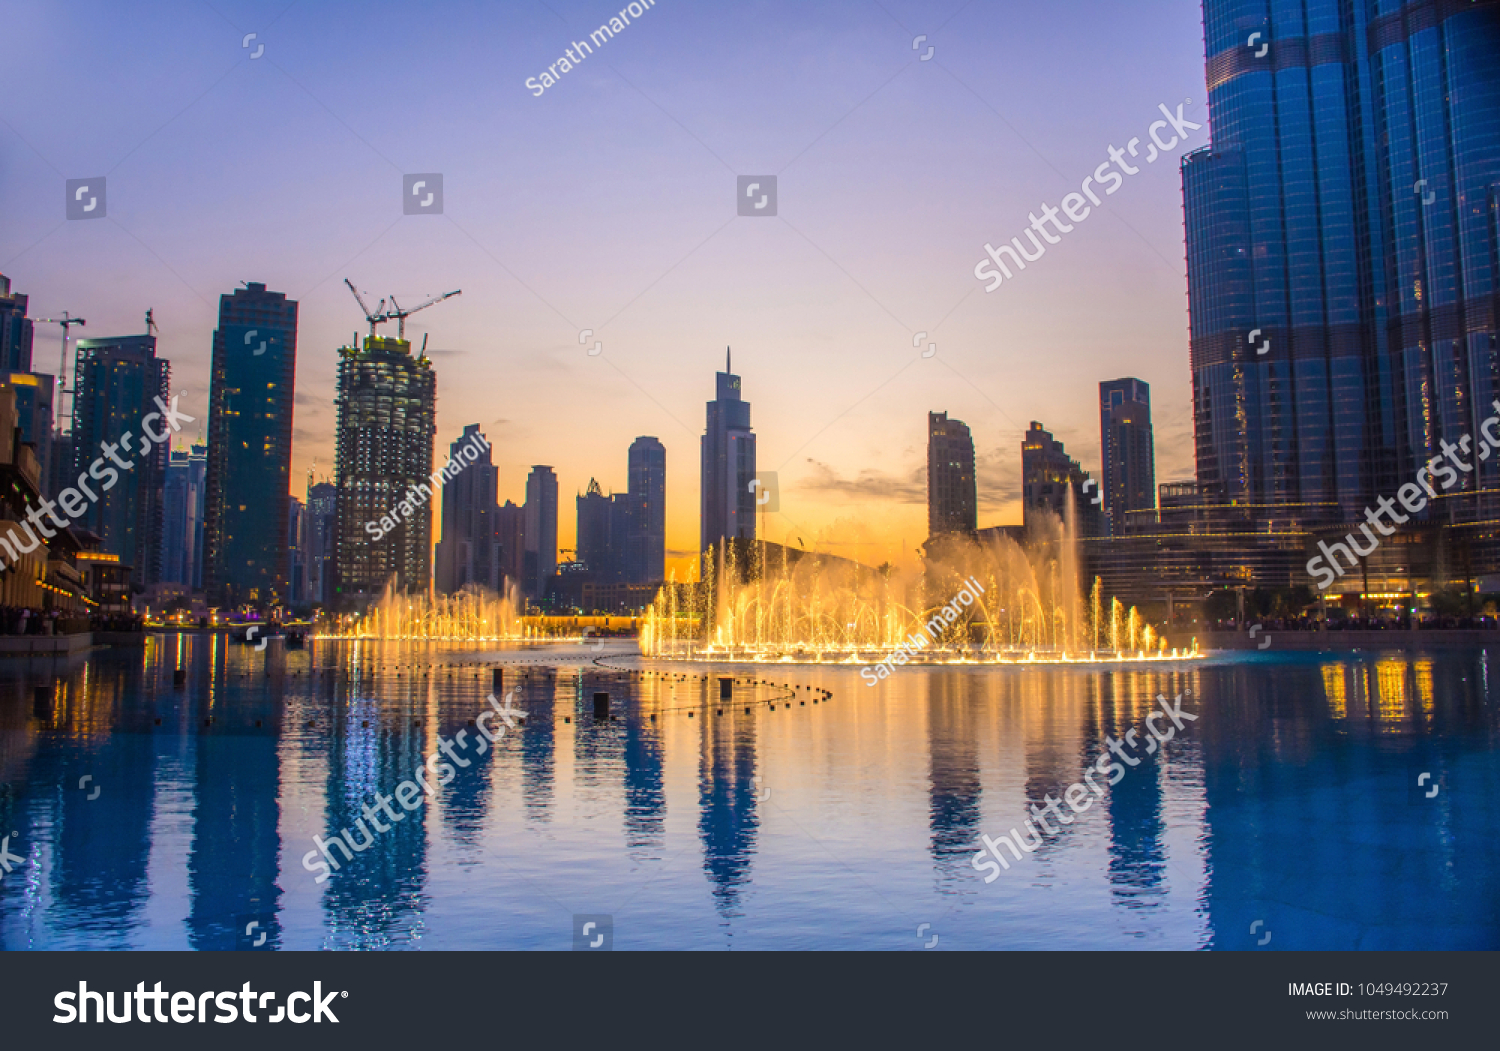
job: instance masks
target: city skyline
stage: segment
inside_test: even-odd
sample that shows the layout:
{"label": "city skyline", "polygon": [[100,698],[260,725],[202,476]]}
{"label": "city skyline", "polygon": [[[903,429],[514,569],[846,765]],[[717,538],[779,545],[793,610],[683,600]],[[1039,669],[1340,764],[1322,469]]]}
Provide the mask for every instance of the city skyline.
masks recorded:
{"label": "city skyline", "polygon": [[[291,11],[278,24],[252,26],[248,14],[124,23],[106,9],[70,33],[80,71],[21,56],[0,81],[17,104],[0,129],[14,164],[0,177],[0,207],[17,222],[0,233],[0,268],[33,296],[34,315],[89,317],[88,335],[134,332],[146,306],[156,310],[163,353],[188,400],[205,403],[215,297],[244,280],[263,282],[301,303],[291,485],[313,465],[331,476],[336,351],[362,323],[344,277],[377,297],[464,290],[464,296],[412,319],[410,338],[427,336],[441,386],[437,441],[446,442],[477,421],[492,436],[501,498],[519,502],[533,462],[555,466],[562,492],[627,488],[622,464],[598,450],[622,448],[639,434],[657,434],[674,465],[667,492],[667,545],[679,571],[698,543],[697,470],[704,378],[730,343],[756,406],[761,470],[778,470],[782,517],[767,516],[772,540],[792,535],[873,564],[910,556],[926,536],[924,412],[944,409],[970,425],[976,441],[980,525],[1021,520],[1016,450],[1030,418],[1043,419],[1097,475],[1091,383],[1054,366],[1066,356],[1091,381],[1129,372],[1153,384],[1163,480],[1192,476],[1180,184],[1174,167],[1158,162],[1024,281],[988,297],[974,289],[973,254],[1094,166],[1163,102],[1204,101],[1200,12],[1191,2],[1134,12],[1087,11],[1076,45],[1098,72],[1082,74],[1032,44],[1050,38],[1054,16],[1026,10],[837,4],[814,12],[784,5],[732,14],[660,6],[646,20],[536,99],[522,85],[556,56],[561,21],[538,7],[505,18],[500,53],[477,44],[500,25],[448,25],[454,35],[414,32],[403,44],[420,76],[370,68],[350,59],[377,41],[347,10]],[[109,217],[55,231],[63,178],[105,173]],[[118,98],[97,90],[90,56],[154,56],[155,88],[131,85]],[[736,176],[770,172],[779,176],[778,217],[735,217]],[[402,216],[403,174],[441,172],[444,216]],[[37,368],[54,369],[60,330],[37,326]],[[811,32],[789,40],[767,31],[779,6]],[[585,4],[557,7],[575,40],[595,14]],[[257,30],[267,49],[258,61],[239,48]],[[926,63],[910,47],[925,32],[938,51]],[[534,144],[520,161],[505,144],[515,135]],[[456,80],[441,71],[470,64],[486,71]],[[135,112],[162,112],[148,127],[129,118]],[[489,131],[450,135],[454,120]]]}
{"label": "city skyline", "polygon": [[[242,356],[225,353],[231,342],[236,346],[250,337],[246,325],[250,323],[276,326],[271,330],[267,330],[268,339],[266,344],[274,353],[267,357],[276,378],[283,377],[291,368],[291,363],[295,361],[297,344],[299,340],[298,315],[300,303],[286,299],[285,295],[259,282],[242,282],[240,288],[235,289],[234,293],[222,295],[221,318],[234,318],[236,322],[231,333],[228,327],[214,333],[214,344],[224,363],[221,368],[243,370],[247,363],[237,361],[238,357],[248,357],[257,368],[262,364],[254,358],[265,356],[264,349],[260,355],[255,355],[252,349]],[[920,547],[931,535],[931,500],[927,476],[930,460],[930,450],[924,447],[924,462],[922,466],[922,476],[916,480],[922,491],[920,495],[920,506],[926,527],[919,536],[903,537],[901,541],[911,541],[902,545],[901,556],[915,560],[918,555]],[[689,549],[672,549],[670,533],[664,545],[666,558],[663,567],[663,576],[654,579],[662,579],[668,574],[675,573],[678,579],[690,579],[696,574],[698,551]],[[563,551],[577,551],[580,540],[576,527],[569,533],[569,526],[576,526],[577,520],[574,516],[558,514],[555,509],[548,513],[555,522],[555,528],[557,557],[554,566],[565,560],[561,557]],[[349,367],[350,361],[361,359],[373,349],[380,354],[400,345],[401,341],[386,337],[377,336],[362,340],[356,332],[353,345],[340,348],[345,357],[345,368]],[[337,468],[335,457],[334,472],[317,472],[314,465],[310,465],[303,485],[297,485],[297,476],[293,473],[286,499],[292,504],[297,504],[307,496],[307,484],[326,482],[335,476]],[[435,569],[440,554],[435,547],[443,531],[442,518],[443,501],[436,501],[433,506],[427,524],[430,533],[432,550],[428,556],[430,564]],[[727,398],[738,404],[746,404],[749,400],[740,401],[742,377],[732,372],[718,372],[719,399]],[[154,350],[156,343],[155,337],[139,336],[95,338],[81,341],[88,346],[109,345],[149,346]],[[734,482],[731,486],[729,479],[720,479],[726,494],[733,490],[735,502],[748,507],[755,499],[747,487],[739,484],[743,469],[737,469],[734,473]],[[970,497],[975,507],[995,504],[995,493],[985,493],[984,487],[975,485],[976,471],[971,471],[971,476],[968,484],[975,489],[975,497]],[[532,580],[531,576],[541,569],[537,568],[523,571],[520,577],[514,577],[528,595],[534,597],[542,588],[541,582]],[[991,528],[1003,525],[1020,525],[1019,521],[998,522],[990,520],[998,516],[991,514],[982,516],[985,520],[979,522],[977,512],[971,511],[976,520],[968,526],[967,531],[972,533],[976,526]],[[784,544],[787,537],[799,531],[796,522],[790,522],[779,530],[770,530],[767,538]],[[416,354],[410,350],[408,340],[406,354],[426,372],[435,381],[438,377],[437,368],[429,361],[420,360]],[[260,471],[274,478],[286,477],[285,461],[276,462],[274,457],[266,465],[270,471]],[[657,456],[668,456],[663,443],[653,437],[645,438],[637,437],[631,446],[632,458],[642,442],[652,442],[660,451]],[[194,439],[184,436],[175,437],[173,448],[185,456],[190,445],[204,447]],[[267,389],[272,392],[272,402],[280,404],[300,400],[294,395],[288,400],[286,392],[276,393],[277,383],[271,382]],[[751,456],[747,478],[755,476],[754,449],[756,435],[753,428],[746,427],[750,442]],[[1020,519],[1027,499],[1021,490],[1014,501],[1009,504],[1014,506],[1014,518]],[[502,506],[513,496],[497,484],[494,488],[498,506]],[[463,424],[459,435],[455,437],[454,442],[474,432],[481,425],[473,423]],[[664,473],[660,479],[651,483],[657,492],[667,492],[670,488]],[[272,521],[266,535],[295,535],[296,530],[278,529]],[[208,494],[208,505],[212,507],[212,494],[214,490],[213,471],[210,466],[209,479],[204,486]],[[603,471],[590,473],[588,484],[580,488],[579,493],[598,485],[597,478]],[[633,472],[633,460],[626,465],[627,485],[616,491],[622,494],[630,492],[629,478]],[[528,491],[532,483],[528,481],[522,486],[520,509],[525,508]],[[202,429],[207,430],[207,425],[223,412],[215,412],[211,405],[207,411],[208,417]],[[697,523],[701,538],[708,525],[700,510],[700,517]],[[702,475],[697,472],[682,472],[698,475],[699,504],[702,500],[703,484]],[[757,514],[749,525],[750,535],[754,536],[756,527],[762,516]],[[275,411],[265,414],[262,427],[267,426],[275,419]],[[290,584],[292,575],[289,562],[281,576]],[[236,311],[249,317],[266,319],[246,323],[237,316]],[[278,313],[284,310],[290,319],[284,326],[278,321]],[[279,435],[263,435],[269,450]],[[713,413],[720,400],[712,399],[708,402],[711,422]],[[71,456],[71,444],[65,441],[58,446]],[[562,485],[553,473],[551,485],[560,491]],[[1019,468],[1022,461],[1013,448],[1010,452]],[[669,472],[679,489],[683,482],[675,477],[677,472]],[[730,351],[726,350],[726,369],[731,368]],[[437,450],[439,437],[434,430],[434,455]],[[997,449],[993,453],[998,457],[1003,457],[1007,450]],[[212,551],[210,545],[201,557],[206,560]],[[368,591],[371,585],[367,583],[360,588],[362,594]],[[898,499],[910,500],[909,495],[897,493]],[[171,361],[162,361],[170,374]],[[665,519],[665,515],[659,507],[655,513]],[[929,412],[929,427],[936,414]],[[860,560],[860,553],[845,556]],[[288,349],[284,356],[279,353],[283,345]],[[645,575],[637,573],[633,575],[644,581]],[[1016,473],[1018,477],[1024,474],[1024,469],[1018,469]],[[740,489],[746,489],[743,498],[738,496]],[[239,388],[229,387],[230,393],[236,393]],[[534,465],[529,469],[532,475],[538,468]],[[364,348],[361,352],[355,349],[362,344]],[[298,587],[297,594],[302,594],[304,589]],[[732,429],[738,424],[725,424]],[[955,420],[955,424],[962,428],[963,424]],[[703,435],[699,435],[699,445],[703,440]],[[495,470],[497,478],[500,470],[496,466]],[[252,513],[250,521],[254,521],[256,516]],[[971,460],[977,460],[971,451]],[[836,542],[832,546],[843,546]],[[219,470],[223,472],[225,468],[221,466]],[[666,502],[670,504],[670,496]],[[974,444],[971,440],[971,450]]]}

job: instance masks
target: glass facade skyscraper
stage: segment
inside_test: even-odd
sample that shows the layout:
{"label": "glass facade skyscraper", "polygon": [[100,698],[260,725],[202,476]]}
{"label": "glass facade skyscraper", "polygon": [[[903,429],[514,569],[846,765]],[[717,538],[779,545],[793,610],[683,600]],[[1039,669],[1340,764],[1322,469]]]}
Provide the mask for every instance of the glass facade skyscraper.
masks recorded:
{"label": "glass facade skyscraper", "polygon": [[535,465],[528,476],[524,512],[524,595],[538,604],[545,600],[549,583],[557,572],[558,536],[558,480],[551,466]]}
{"label": "glass facade skyscraper", "polygon": [[755,494],[749,485],[756,476],[756,438],[751,429],[750,404],[742,398],[741,379],[732,373],[729,355],[726,349],[726,370],[716,374],[716,400],[707,403],[705,432],[701,440],[701,494],[700,553],[707,551],[725,539],[755,539]]}
{"label": "glass facade skyscraper", "polygon": [[[105,443],[121,443],[122,458],[134,465],[120,472],[120,482],[106,491],[101,485],[97,501],[90,501],[77,523],[101,536],[100,549],[131,567],[131,582],[144,588],[161,580],[162,561],[163,492],[168,460],[168,445],[162,442],[146,448],[139,437],[143,419],[157,410],[155,399],[170,401],[170,364],[157,356],[155,335],[139,335],[77,341],[71,478],[86,474]],[[134,445],[124,443],[128,433]]]}
{"label": "glass facade skyscraper", "polygon": [[625,582],[639,584],[654,583],[665,580],[665,493],[666,453],[663,445],[655,436],[640,436],[633,441],[628,452],[628,489],[632,504],[632,514],[626,542],[623,568]]}
{"label": "glass facade skyscraper", "polygon": [[1135,377],[1100,382],[1101,441],[1103,488],[1103,511],[1108,521],[1110,535],[1124,535],[1128,512],[1155,509],[1156,493],[1149,385]]}
{"label": "glass facade skyscraper", "polygon": [[202,587],[203,516],[206,499],[207,449],[203,444],[193,444],[190,449],[171,449],[164,487],[164,504],[161,559],[162,563],[161,582],[181,584],[193,591]]}
{"label": "glass facade skyscraper", "polygon": [[[1496,357],[1497,196],[1500,192],[1500,3],[1305,0],[1297,4],[1208,0],[1203,5],[1212,144],[1183,158],[1197,475],[1204,493],[1223,502],[1271,506],[1311,521],[1355,518],[1381,494],[1391,494],[1447,441],[1474,433],[1500,391]],[[1464,479],[1468,487],[1500,484],[1500,463],[1493,457]]]}
{"label": "glass facade skyscraper", "polygon": [[272,604],[289,601],[290,571],[288,546],[290,477],[298,303],[260,283],[251,282],[220,298],[218,326],[213,335],[204,536],[204,584],[212,604],[232,607],[244,603]]}
{"label": "glass facade skyscraper", "polygon": [[977,502],[975,454],[971,433],[967,425],[942,413],[929,412],[929,435],[927,472],[929,537],[936,538],[951,534],[973,535],[977,528]]}

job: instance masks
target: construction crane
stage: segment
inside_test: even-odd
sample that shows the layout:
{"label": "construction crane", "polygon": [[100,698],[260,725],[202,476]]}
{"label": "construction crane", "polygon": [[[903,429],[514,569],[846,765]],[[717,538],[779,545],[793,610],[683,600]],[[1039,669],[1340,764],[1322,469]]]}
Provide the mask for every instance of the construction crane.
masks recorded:
{"label": "construction crane", "polygon": [[70,316],[69,312],[64,311],[61,318],[47,318],[33,319],[38,323],[56,323],[62,326],[63,336],[55,401],[55,406],[59,432],[63,421],[62,406],[63,395],[69,392],[66,386],[67,354],[71,325],[86,326],[86,319]]}
{"label": "construction crane", "polygon": [[374,338],[377,333],[377,325],[389,321],[389,315],[383,312],[386,300],[382,298],[375,313],[371,313],[362,297],[353,284],[346,278],[345,283],[350,289],[365,316],[370,328],[370,337]]}
{"label": "construction crane", "polygon": [[389,297],[392,309],[383,316],[388,319],[393,318],[398,321],[398,338],[404,339],[404,322],[407,317],[428,307],[462,293],[460,289],[451,292],[433,297],[416,307],[406,310],[402,310],[397,303],[393,295]]}

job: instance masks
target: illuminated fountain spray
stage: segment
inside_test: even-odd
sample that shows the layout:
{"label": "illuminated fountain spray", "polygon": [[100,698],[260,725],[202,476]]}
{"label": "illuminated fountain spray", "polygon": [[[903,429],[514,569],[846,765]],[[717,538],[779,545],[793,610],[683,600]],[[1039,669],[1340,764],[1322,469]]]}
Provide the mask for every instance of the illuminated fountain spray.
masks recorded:
{"label": "illuminated fountain spray", "polygon": [[914,663],[1014,663],[1168,660],[1198,657],[1197,648],[1171,650],[1136,610],[1104,597],[1097,579],[1086,596],[1082,587],[1077,540],[1059,525],[1027,548],[1006,537],[981,542],[959,539],[929,546],[923,570],[915,573],[884,567],[876,570],[844,559],[793,552],[779,546],[750,542],[728,550],[722,545],[704,557],[703,584],[665,587],[644,620],[640,641],[642,655],[671,659],[871,664],[904,648]]}
{"label": "illuminated fountain spray", "polygon": [[524,621],[519,611],[523,607],[516,584],[508,581],[504,595],[470,585],[451,595],[402,594],[389,585],[379,602],[363,615],[345,615],[330,625],[331,630],[318,637],[401,640],[523,641],[544,637],[538,629]]}

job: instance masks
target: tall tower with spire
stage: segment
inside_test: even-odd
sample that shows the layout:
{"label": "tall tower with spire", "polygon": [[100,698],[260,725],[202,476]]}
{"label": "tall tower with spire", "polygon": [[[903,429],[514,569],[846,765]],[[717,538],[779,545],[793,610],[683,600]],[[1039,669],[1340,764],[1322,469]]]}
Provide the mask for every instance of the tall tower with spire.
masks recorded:
{"label": "tall tower with spire", "polygon": [[726,370],[716,375],[716,400],[707,403],[707,422],[702,446],[700,553],[709,549],[725,538],[755,539],[755,497],[749,485],[756,475],[756,439],[751,429],[750,404],[741,397],[741,378],[731,372],[730,350],[726,347]]}

